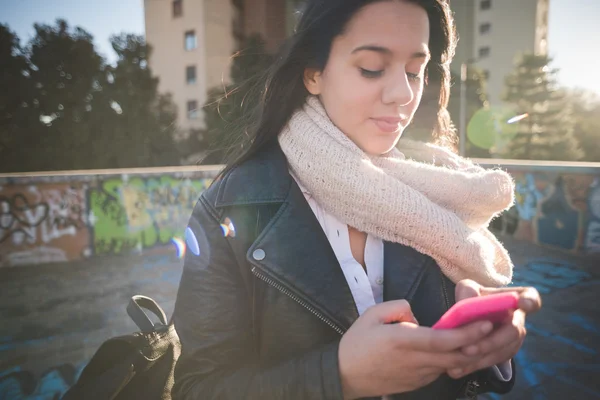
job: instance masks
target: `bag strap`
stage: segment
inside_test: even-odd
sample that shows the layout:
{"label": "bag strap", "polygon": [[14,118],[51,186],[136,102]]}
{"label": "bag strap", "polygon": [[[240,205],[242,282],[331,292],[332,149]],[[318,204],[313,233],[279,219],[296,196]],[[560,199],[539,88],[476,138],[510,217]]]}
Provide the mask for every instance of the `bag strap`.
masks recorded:
{"label": "bag strap", "polygon": [[149,332],[154,331],[157,327],[148,316],[144,310],[145,309],[157,316],[161,324],[165,326],[168,324],[166,314],[158,304],[152,299],[148,297],[140,295],[134,295],[127,306],[127,313],[139,328],[144,332]]}

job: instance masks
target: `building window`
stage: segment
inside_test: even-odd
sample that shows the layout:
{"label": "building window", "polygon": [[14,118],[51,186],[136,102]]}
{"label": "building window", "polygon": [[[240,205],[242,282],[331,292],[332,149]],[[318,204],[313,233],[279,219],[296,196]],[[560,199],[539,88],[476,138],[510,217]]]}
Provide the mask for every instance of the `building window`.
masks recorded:
{"label": "building window", "polygon": [[488,34],[491,30],[491,23],[481,23],[479,27],[479,33],[482,34]]}
{"label": "building window", "polygon": [[486,46],[484,47],[480,47],[479,50],[479,58],[484,58],[489,56],[491,51],[490,48],[491,47]]}
{"label": "building window", "polygon": [[195,31],[192,30],[190,31],[185,32],[185,49],[189,51],[195,49],[197,46],[197,40],[196,36]]}
{"label": "building window", "polygon": [[196,100],[192,100],[187,102],[187,113],[188,119],[192,120],[198,118],[198,104]]}
{"label": "building window", "polygon": [[196,82],[196,66],[187,66],[186,69],[186,80],[187,84],[195,84]]}
{"label": "building window", "polygon": [[491,9],[491,0],[481,0],[480,5],[480,10],[487,10]]}
{"label": "building window", "polygon": [[173,18],[181,17],[183,14],[183,1],[181,0],[173,0],[172,5]]}

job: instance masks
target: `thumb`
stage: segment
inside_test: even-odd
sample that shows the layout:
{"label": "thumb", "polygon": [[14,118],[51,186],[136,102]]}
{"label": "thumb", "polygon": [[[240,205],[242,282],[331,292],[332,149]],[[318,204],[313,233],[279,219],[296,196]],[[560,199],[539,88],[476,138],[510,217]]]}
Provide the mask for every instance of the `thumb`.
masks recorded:
{"label": "thumb", "polygon": [[414,323],[418,326],[418,322],[412,312],[410,304],[405,300],[395,300],[381,303],[371,307],[365,312],[364,316],[372,322],[376,324],[388,324],[404,322]]}
{"label": "thumb", "polygon": [[455,299],[458,303],[458,301],[473,297],[477,297],[481,295],[481,285],[474,281],[469,279],[465,279],[460,281],[456,284],[455,291]]}

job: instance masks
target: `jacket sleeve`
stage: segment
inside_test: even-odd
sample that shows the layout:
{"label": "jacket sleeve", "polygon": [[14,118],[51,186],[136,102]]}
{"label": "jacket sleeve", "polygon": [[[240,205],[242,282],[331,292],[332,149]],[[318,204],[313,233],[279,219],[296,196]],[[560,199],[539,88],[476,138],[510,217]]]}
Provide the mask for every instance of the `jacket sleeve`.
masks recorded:
{"label": "jacket sleeve", "polygon": [[475,373],[475,378],[480,386],[479,393],[484,393],[489,392],[501,394],[505,394],[511,391],[514,385],[516,376],[516,368],[514,359],[511,359],[507,369],[510,374],[510,378],[506,379],[500,371],[500,367],[496,366],[484,369]]}
{"label": "jacket sleeve", "polygon": [[173,321],[181,342],[181,354],[175,367],[175,381],[171,396],[177,400],[302,399],[312,400],[331,399],[342,399],[342,392],[338,364],[338,341],[274,365],[261,362],[252,330],[252,303],[230,244],[223,234],[217,213],[202,196],[194,209],[186,233],[187,248],[183,271],[173,316]]}

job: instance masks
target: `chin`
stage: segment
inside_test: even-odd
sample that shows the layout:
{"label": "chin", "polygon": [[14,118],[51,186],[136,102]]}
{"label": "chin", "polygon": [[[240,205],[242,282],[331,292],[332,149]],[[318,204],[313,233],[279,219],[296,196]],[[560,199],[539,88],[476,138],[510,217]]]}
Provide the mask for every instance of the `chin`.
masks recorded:
{"label": "chin", "polygon": [[381,139],[383,138],[374,139],[368,143],[365,144],[365,146],[361,146],[364,152],[372,156],[377,156],[386,154],[393,150],[396,146],[398,142],[402,135],[402,132],[400,132],[395,135],[393,139],[391,138]]}
{"label": "chin", "polygon": [[386,154],[393,150],[395,148],[397,141],[393,141],[395,142],[392,144],[377,146],[369,145],[371,146],[367,146],[362,150],[366,153],[371,156],[378,156]]}

